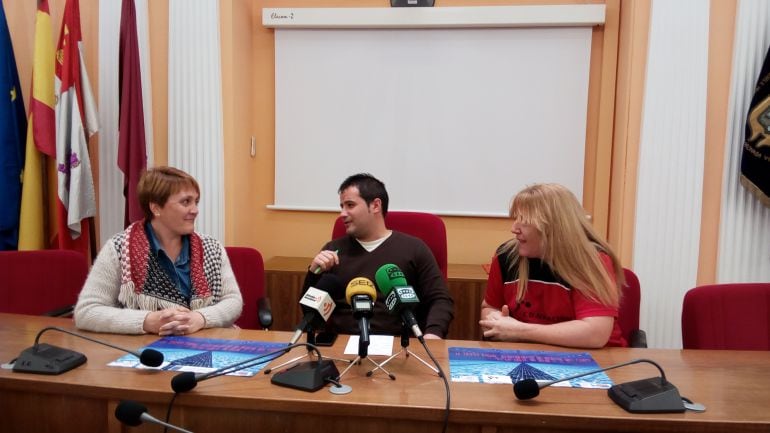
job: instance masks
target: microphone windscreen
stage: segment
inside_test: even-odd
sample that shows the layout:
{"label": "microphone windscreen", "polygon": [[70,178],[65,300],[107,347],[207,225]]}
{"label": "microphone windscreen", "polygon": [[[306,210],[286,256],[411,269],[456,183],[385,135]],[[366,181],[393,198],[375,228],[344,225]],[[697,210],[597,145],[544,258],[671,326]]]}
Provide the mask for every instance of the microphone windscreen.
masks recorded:
{"label": "microphone windscreen", "polygon": [[533,379],[525,379],[514,383],[513,387],[514,393],[517,398],[521,400],[525,400],[533,398],[539,395],[540,388],[538,383]]}
{"label": "microphone windscreen", "polygon": [[192,372],[183,372],[173,377],[171,383],[172,390],[177,393],[180,393],[189,391],[196,387],[197,383],[196,375]]}
{"label": "microphone windscreen", "polygon": [[163,363],[164,359],[164,355],[160,352],[156,350],[152,349],[146,349],[141,352],[140,357],[140,362],[144,365],[152,367],[158,367]]}
{"label": "microphone windscreen", "polygon": [[379,291],[385,295],[388,295],[394,287],[400,287],[407,286],[407,282],[401,269],[397,266],[393,264],[385,264],[376,271],[375,278]]}
{"label": "microphone windscreen", "polygon": [[124,400],[119,403],[115,411],[115,417],[124,424],[131,426],[137,426],[142,423],[141,416],[143,413],[147,412],[147,408],[139,403],[131,400]]}
{"label": "microphone windscreen", "polygon": [[370,279],[363,277],[357,277],[349,282],[346,288],[345,294],[348,304],[351,304],[352,297],[356,295],[365,295],[369,296],[372,300],[376,299],[377,295],[374,285]]}
{"label": "microphone windscreen", "polygon": [[338,299],[342,297],[344,293],[344,285],[341,279],[336,275],[328,273],[324,273],[315,285],[316,289],[322,290],[326,292],[334,299]]}

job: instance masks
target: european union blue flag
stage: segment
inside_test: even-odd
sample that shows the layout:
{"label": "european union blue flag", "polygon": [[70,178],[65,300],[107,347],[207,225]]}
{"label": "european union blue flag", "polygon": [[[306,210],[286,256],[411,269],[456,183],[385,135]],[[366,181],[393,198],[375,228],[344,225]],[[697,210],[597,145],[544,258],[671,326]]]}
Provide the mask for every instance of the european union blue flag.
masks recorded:
{"label": "european union blue flag", "polygon": [[0,250],[12,250],[17,248],[21,194],[21,174],[24,166],[26,133],[27,125],[24,106],[13,48],[4,8],[0,1]]}

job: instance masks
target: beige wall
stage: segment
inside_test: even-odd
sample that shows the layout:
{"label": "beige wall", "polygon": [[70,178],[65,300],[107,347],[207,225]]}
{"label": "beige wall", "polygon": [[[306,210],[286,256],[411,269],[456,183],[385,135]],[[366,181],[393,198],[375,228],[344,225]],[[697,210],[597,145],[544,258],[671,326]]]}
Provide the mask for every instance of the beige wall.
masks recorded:
{"label": "beige wall", "polygon": [[[226,244],[259,248],[266,258],[279,255],[310,256],[329,238],[335,214],[268,210],[266,206],[273,202],[274,150],[274,65],[273,31],[260,26],[262,7],[386,7],[387,0],[222,0],[221,5],[222,59],[225,159]],[[650,1],[646,0],[607,0],[607,24],[594,30],[589,97],[585,192],[583,200],[599,229],[606,234],[626,265],[632,261],[636,170],[643,97]],[[704,184],[704,193],[699,282],[713,281],[716,257],[719,202],[721,171],[733,28],[736,1],[716,1],[712,2],[712,37],[710,51],[706,169],[709,174]],[[155,164],[167,162],[167,92],[168,0],[150,0],[150,39],[152,66]],[[490,258],[496,246],[508,237],[509,222],[504,219],[444,217],[448,233],[450,263],[484,263]],[[4,1],[26,100],[30,82],[35,2]],[[81,0],[81,15],[89,72],[97,92],[98,0]],[[554,1],[498,0],[437,0],[438,6],[519,4],[550,4]],[[51,0],[54,34],[58,35],[64,0]],[[257,139],[256,157],[249,156],[251,136]],[[573,0],[558,3],[606,3],[601,1]],[[350,173],[340,173],[341,180]]]}

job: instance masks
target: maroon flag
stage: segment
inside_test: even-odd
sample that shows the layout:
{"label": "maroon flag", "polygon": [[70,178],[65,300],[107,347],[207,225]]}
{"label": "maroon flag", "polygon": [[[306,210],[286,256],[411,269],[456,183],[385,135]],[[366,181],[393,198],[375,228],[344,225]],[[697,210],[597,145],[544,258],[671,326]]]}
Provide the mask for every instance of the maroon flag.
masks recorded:
{"label": "maroon flag", "polygon": [[132,222],[143,218],[143,213],[139,205],[136,189],[139,178],[142,172],[146,167],[146,147],[142,91],[140,61],[138,46],[135,8],[134,0],[123,0],[122,4],[119,51],[119,87],[120,95],[118,166],[124,174],[124,180],[125,214],[124,223],[126,227]]}

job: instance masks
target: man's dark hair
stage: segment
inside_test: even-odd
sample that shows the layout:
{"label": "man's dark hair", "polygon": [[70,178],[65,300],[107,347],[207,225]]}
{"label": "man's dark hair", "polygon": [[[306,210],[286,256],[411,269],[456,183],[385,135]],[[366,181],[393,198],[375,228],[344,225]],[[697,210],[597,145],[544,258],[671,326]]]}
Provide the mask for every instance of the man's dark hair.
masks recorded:
{"label": "man's dark hair", "polygon": [[338,189],[338,193],[341,193],[348,188],[352,186],[357,187],[360,195],[367,205],[370,205],[373,200],[377,198],[381,199],[383,218],[387,215],[389,199],[384,183],[379,180],[369,173],[361,173],[350,176],[344,180]]}

